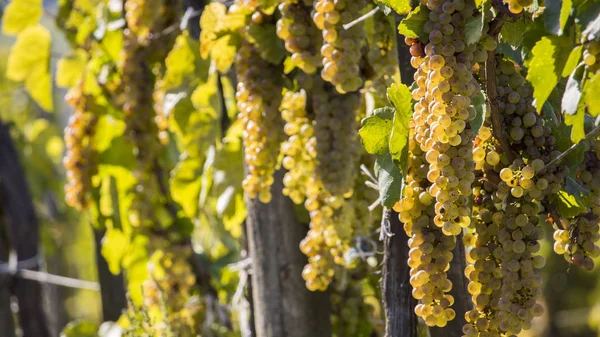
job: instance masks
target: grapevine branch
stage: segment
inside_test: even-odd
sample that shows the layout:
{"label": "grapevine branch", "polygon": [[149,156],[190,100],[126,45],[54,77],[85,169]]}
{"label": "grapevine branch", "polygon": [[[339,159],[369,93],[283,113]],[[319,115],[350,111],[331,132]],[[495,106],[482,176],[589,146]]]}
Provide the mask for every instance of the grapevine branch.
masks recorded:
{"label": "grapevine branch", "polygon": [[[540,171],[541,172],[545,171],[548,167],[552,165],[561,161],[562,160],[577,148],[581,143],[581,142],[574,144],[555,158],[545,165]],[[598,125],[591,131],[587,134],[586,134],[585,138],[586,140],[594,138],[599,133],[600,129],[600,125]]]}
{"label": "grapevine branch", "polygon": [[[494,50],[488,52],[487,59],[485,65],[485,75],[486,89],[492,124],[492,130],[494,137],[498,140],[503,151],[506,155],[509,162],[512,162],[516,157],[512,150],[509,142],[504,131],[502,119],[498,103],[498,95],[496,83],[496,54]],[[489,35],[496,39],[501,30],[507,16],[505,12],[500,10],[494,19],[490,24]],[[504,7],[503,5],[498,6],[496,0],[493,5],[497,8]]]}

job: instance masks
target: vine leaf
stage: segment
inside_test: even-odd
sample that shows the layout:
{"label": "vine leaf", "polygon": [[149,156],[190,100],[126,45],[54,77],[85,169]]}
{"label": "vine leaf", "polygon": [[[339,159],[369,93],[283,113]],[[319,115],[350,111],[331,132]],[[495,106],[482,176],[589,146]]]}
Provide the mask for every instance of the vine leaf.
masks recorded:
{"label": "vine leaf", "polygon": [[563,97],[562,98],[562,111],[568,115],[572,115],[576,113],[578,108],[579,103],[582,96],[582,81],[584,73],[585,68],[585,64],[580,64],[571,74],[568,79]]}
{"label": "vine leaf", "polygon": [[424,33],[423,27],[425,23],[429,17],[429,9],[424,6],[418,6],[410,12],[406,18],[402,20],[398,27],[399,33],[407,38],[419,39],[422,43],[426,43],[428,40],[428,34]]}
{"label": "vine leaf", "polygon": [[395,164],[390,153],[387,153],[377,156],[375,164],[375,173],[378,180],[380,198],[383,205],[390,208],[398,201],[400,200],[403,182],[403,178],[402,173]]}
{"label": "vine leaf", "polygon": [[370,154],[383,154],[389,152],[389,146],[390,136],[392,132],[392,121],[395,111],[392,107],[385,107],[375,110],[373,115],[362,120],[362,126],[359,132],[365,150]]}
{"label": "vine leaf", "polygon": [[392,9],[401,15],[404,15],[409,13],[411,9],[410,2],[409,0],[376,0],[376,3],[385,5],[386,6]]}
{"label": "vine leaf", "polygon": [[201,32],[200,37],[200,50],[202,58],[208,58],[215,43],[219,36],[217,26],[218,28],[218,22],[226,16],[226,7],[224,4],[217,2],[212,2],[204,8],[200,21]]}
{"label": "vine leaf", "polygon": [[286,52],[283,40],[278,38],[276,34],[276,25],[263,25],[251,24],[248,30],[246,38],[255,45],[261,56],[265,60],[276,65],[280,64],[286,56]]}
{"label": "vine leaf", "polygon": [[225,35],[218,39],[211,50],[211,57],[215,62],[217,69],[221,72],[226,72],[230,68],[234,61],[236,53],[241,43],[241,38],[237,35],[231,34],[229,35]]}
{"label": "vine leaf", "polygon": [[544,11],[544,24],[547,31],[552,34],[557,35],[562,35],[570,14],[573,4],[572,0],[546,0],[545,4],[546,8]]}
{"label": "vine leaf", "polygon": [[600,72],[596,72],[594,76],[585,83],[584,88],[584,100],[588,110],[591,116],[595,117],[600,115]]}
{"label": "vine leaf", "polygon": [[571,130],[571,141],[576,144],[580,142],[581,140],[585,139],[585,111],[583,102],[579,102],[578,108],[575,114],[571,115],[565,115],[565,124],[572,127]]}
{"label": "vine leaf", "polygon": [[51,83],[51,78],[49,70],[49,62],[51,41],[50,32],[44,27],[40,25],[35,25],[27,28],[18,35],[17,39],[10,52],[8,59],[6,76],[10,79],[16,81],[25,81],[25,88],[34,100],[46,111],[52,111],[53,107],[53,101]]}
{"label": "vine leaf", "polygon": [[483,126],[487,112],[486,95],[482,89],[473,99],[472,103],[476,111],[476,115],[474,119],[470,123],[473,131],[476,135],[482,126]]}
{"label": "vine leaf", "polygon": [[409,121],[412,115],[412,96],[408,86],[401,84],[393,84],[387,91],[388,98],[395,108],[395,112],[393,120],[392,129],[389,144],[389,149],[393,160],[404,175],[407,173],[408,157]]}
{"label": "vine leaf", "polygon": [[7,35],[16,35],[25,30],[25,29],[38,23],[42,15],[42,0],[12,0],[4,10],[2,17],[2,32]]}
{"label": "vine leaf", "polygon": [[575,196],[565,191],[560,191],[556,194],[553,194],[551,197],[552,203],[556,205],[556,208],[560,216],[564,218],[571,218],[583,213],[587,211],[587,208],[584,203]]}
{"label": "vine leaf", "polygon": [[531,52],[532,56],[529,62],[529,72],[526,79],[531,83],[534,89],[534,94],[535,104],[538,112],[540,112],[545,102],[548,98],[553,88],[557,85],[572,49],[571,43],[568,39],[560,37],[551,36],[549,37],[544,37],[536,43]]}
{"label": "vine leaf", "polygon": [[573,49],[570,53],[562,73],[563,78],[564,77],[569,76],[577,67],[581,58],[582,53],[583,49],[583,46],[578,46],[574,48]]}
{"label": "vine leaf", "polygon": [[56,84],[61,87],[71,87],[75,86],[80,79],[88,60],[87,53],[80,49],[78,49],[63,57],[59,60],[57,64],[56,77]]}
{"label": "vine leaf", "polygon": [[483,15],[484,14],[480,13],[472,17],[467,20],[465,24],[465,42],[469,45],[478,42],[481,38],[483,31]]}
{"label": "vine leaf", "polygon": [[67,324],[61,333],[61,337],[98,337],[98,331],[99,327],[95,324],[88,321],[82,320],[76,320]]}
{"label": "vine leaf", "polygon": [[515,50],[519,48],[523,42],[524,34],[527,28],[527,24],[532,21],[525,16],[513,22],[508,21],[504,23],[502,27],[501,34],[502,41],[511,46]]}

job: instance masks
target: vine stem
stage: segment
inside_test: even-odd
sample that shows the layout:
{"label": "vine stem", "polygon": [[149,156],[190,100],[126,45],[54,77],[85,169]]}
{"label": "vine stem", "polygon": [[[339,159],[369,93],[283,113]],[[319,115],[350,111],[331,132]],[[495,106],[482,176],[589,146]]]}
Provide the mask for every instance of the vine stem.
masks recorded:
{"label": "vine stem", "polygon": [[345,29],[343,30],[348,30],[357,24],[364,21],[373,16],[380,11],[380,8],[379,7],[375,7],[374,9],[364,15],[353,21],[349,23],[343,25],[341,26]]}
{"label": "vine stem", "polygon": [[[498,140],[503,151],[506,155],[509,162],[512,162],[516,157],[512,150],[509,142],[504,131],[502,116],[498,104],[498,95],[496,83],[496,55],[495,50],[488,51],[487,59],[485,65],[485,75],[486,89],[492,124],[492,130],[494,137]],[[499,11],[497,15],[490,24],[489,35],[496,39],[504,24],[506,15],[503,11]]]}
{"label": "vine stem", "polygon": [[[552,160],[543,167],[539,172],[543,172],[545,170],[550,166],[562,160],[563,159],[577,148],[581,143],[581,142],[574,144],[554,159]],[[598,125],[585,136],[585,140],[591,139],[592,138],[596,136],[600,130],[600,125]]]}

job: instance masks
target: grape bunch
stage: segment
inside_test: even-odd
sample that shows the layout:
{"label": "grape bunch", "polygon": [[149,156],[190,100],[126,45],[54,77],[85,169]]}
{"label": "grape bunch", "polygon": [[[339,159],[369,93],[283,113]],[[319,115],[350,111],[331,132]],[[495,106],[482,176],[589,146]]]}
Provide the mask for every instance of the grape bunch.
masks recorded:
{"label": "grape bunch", "polygon": [[312,106],[315,118],[314,132],[316,145],[317,163],[316,173],[327,190],[333,195],[339,196],[351,192],[352,185],[356,172],[356,164],[359,158],[360,143],[357,135],[358,125],[358,113],[361,106],[361,95],[357,92],[345,94],[339,94],[326,83],[315,81],[312,97]]}
{"label": "grape bunch", "polygon": [[410,270],[410,282],[413,288],[413,297],[421,302],[415,308],[415,313],[424,320],[428,326],[443,326],[455,317],[455,312],[450,307],[455,300],[449,293],[452,287],[452,283],[447,277],[446,272],[453,257],[452,251],[456,244],[456,237],[445,235],[439,227],[434,223],[435,211],[434,207],[435,199],[428,193],[427,188],[431,185],[427,178],[429,170],[429,165],[425,159],[425,154],[415,139],[415,116],[410,120],[409,149],[409,160],[408,165],[410,169],[407,175],[402,198],[393,208],[399,212],[400,221],[404,224],[404,228],[410,239],[408,243],[410,248],[408,263]]}
{"label": "grape bunch", "polygon": [[366,38],[364,23],[359,23],[347,30],[342,27],[342,23],[348,23],[361,16],[361,11],[367,4],[365,0],[315,0],[314,5],[313,20],[318,29],[322,30],[323,44],[321,49],[323,69],[321,71],[321,75],[324,80],[333,84],[338,92],[342,94],[359,90],[363,85],[360,64],[362,56],[361,49]]}
{"label": "grape bunch", "polygon": [[195,316],[201,309],[198,303],[193,302],[193,295],[196,282],[196,278],[188,261],[193,253],[190,245],[182,244],[174,244],[162,238],[152,237],[150,250],[153,251],[147,266],[149,277],[143,284],[142,289],[144,297],[143,305],[149,309],[150,317],[156,326],[163,326],[179,332],[183,336],[195,336],[194,331],[196,327]]}
{"label": "grape bunch", "polygon": [[308,146],[309,142],[314,141],[314,129],[313,122],[308,118],[306,113],[307,95],[306,91],[303,90],[299,92],[287,92],[283,97],[281,105],[281,115],[285,122],[284,131],[288,137],[282,145],[282,151],[284,155],[282,162],[283,167],[288,170],[283,180],[284,185],[283,194],[289,197],[296,204],[302,204],[305,200],[311,174],[316,170],[316,150],[312,153],[308,152],[308,149],[315,149],[314,146]]}
{"label": "grape bunch", "polygon": [[508,7],[511,13],[515,14],[519,14],[520,13],[526,8],[528,8],[532,6],[534,1],[532,0],[503,0],[504,2]]}
{"label": "grape bunch", "polygon": [[545,264],[545,259],[538,254],[543,231],[540,226],[543,222],[544,214],[542,204],[547,204],[547,196],[563,186],[566,175],[565,168],[554,164],[548,165],[557,155],[549,130],[541,116],[536,113],[532,105],[531,88],[516,70],[514,63],[505,60],[498,56],[496,65],[498,97],[498,105],[510,147],[517,158],[509,163],[497,139],[493,137],[490,120],[481,128],[473,151],[479,181],[474,186],[474,204],[472,232],[465,237],[465,244],[471,247],[468,255],[470,264],[465,272],[470,281],[468,288],[473,297],[475,308],[466,314],[467,323],[463,328],[464,336],[477,336],[482,333],[493,335],[513,335],[530,328],[532,318],[543,314],[542,306],[535,301],[541,296],[541,277],[535,272]]}
{"label": "grape bunch", "polygon": [[236,56],[236,68],[238,82],[236,96],[239,113],[239,117],[242,121],[244,126],[243,137],[245,152],[245,160],[248,167],[248,174],[243,183],[243,188],[252,199],[258,197],[261,202],[268,203],[271,199],[270,187],[273,182],[273,175],[277,163],[282,137],[282,130],[284,123],[279,111],[282,87],[279,79],[272,74],[283,74],[280,66],[274,65],[261,58],[254,45],[244,40]]}
{"label": "grape bunch", "polygon": [[380,11],[374,15],[373,20],[366,22],[369,26],[367,30],[368,34],[367,38],[368,46],[367,59],[369,66],[369,79],[374,82],[375,92],[385,92],[387,88],[393,83],[393,76],[398,72],[396,43],[395,33],[395,29],[392,17],[386,15]]}
{"label": "grape bunch", "polygon": [[429,42],[424,48],[415,40],[404,41],[411,44],[412,65],[418,67],[414,76],[417,86],[413,91],[413,98],[417,101],[413,118],[416,132],[415,138],[425,155],[425,159],[429,165],[427,178],[431,185],[427,187],[427,191],[435,200],[435,212],[434,223],[447,235],[457,235],[470,224],[470,210],[467,201],[471,193],[471,185],[475,178],[472,146],[475,136],[469,123],[475,116],[476,112],[471,103],[472,97],[478,93],[481,88],[471,73],[473,54],[478,48],[475,44],[467,46],[464,40],[465,21],[474,14],[474,4],[460,0],[452,1],[427,1],[427,7],[431,10],[423,28],[429,35]]}
{"label": "grape bunch", "polygon": [[600,238],[599,216],[593,213],[587,213],[575,217],[571,219],[561,219],[560,223],[562,228],[556,228],[553,237],[555,241],[554,246],[554,251],[558,254],[563,255],[568,262],[585,269],[589,271],[594,268],[594,263],[593,258],[600,256],[600,248],[597,243]]}
{"label": "grape bunch", "polygon": [[96,132],[96,127],[98,119],[97,115],[89,111],[88,103],[89,99],[82,91],[83,83],[80,83],[69,92],[66,98],[67,103],[73,107],[74,111],[64,132],[64,136],[67,152],[63,162],[67,172],[67,177],[68,183],[65,187],[66,201],[69,206],[74,207],[80,210],[85,209],[89,202],[87,193],[92,189],[92,177],[97,173],[97,165],[96,161],[97,153],[93,146],[93,138]]}
{"label": "grape bunch", "polygon": [[584,44],[585,48],[583,52],[583,61],[590,77],[597,73],[600,68],[600,41],[596,41],[592,40]]}
{"label": "grape bunch", "polygon": [[301,69],[308,74],[314,74],[322,65],[322,57],[320,53],[322,42],[321,33],[312,20],[311,15],[314,0],[286,0],[279,5],[279,9],[281,16],[277,23],[277,33],[278,37],[284,40],[286,50],[292,54],[291,59],[294,65]]}
{"label": "grape bunch", "polygon": [[141,41],[145,40],[148,36],[157,19],[159,19],[161,13],[162,1],[160,0],[128,0],[124,2],[125,18],[127,24],[127,28]]}

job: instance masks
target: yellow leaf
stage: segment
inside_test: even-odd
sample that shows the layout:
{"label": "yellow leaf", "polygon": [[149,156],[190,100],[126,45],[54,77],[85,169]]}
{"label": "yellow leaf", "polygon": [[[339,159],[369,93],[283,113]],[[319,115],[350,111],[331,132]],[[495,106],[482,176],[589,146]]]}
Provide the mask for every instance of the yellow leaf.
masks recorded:
{"label": "yellow leaf", "polygon": [[27,27],[17,38],[16,42],[12,47],[9,55],[7,67],[7,77],[12,80],[17,81],[24,81],[33,68],[35,64],[43,63],[48,64],[50,49],[50,33],[46,28],[40,25]]}
{"label": "yellow leaf", "polygon": [[56,82],[58,86],[63,87],[72,87],[76,85],[82,77],[84,69],[87,63],[88,58],[86,52],[80,49],[77,50],[62,58],[58,61],[56,75]]}
{"label": "yellow leaf", "polygon": [[28,76],[25,82],[25,89],[36,103],[46,111],[53,111],[53,100],[52,91],[51,78],[47,64],[39,64],[33,68],[32,72]]}
{"label": "yellow leaf", "polygon": [[236,35],[225,35],[217,40],[211,50],[211,58],[215,61],[217,69],[221,72],[226,72],[230,68],[234,61],[237,50],[240,44],[240,37]]}
{"label": "yellow leaf", "polygon": [[2,16],[2,32],[7,35],[17,35],[27,27],[37,24],[42,15],[42,0],[13,0],[7,6]]}
{"label": "yellow leaf", "polygon": [[226,15],[226,6],[217,2],[212,2],[207,6],[205,7],[200,20],[201,33],[200,40],[200,50],[202,58],[207,58],[211,52],[212,46],[216,43],[217,35],[217,28],[219,20]]}

